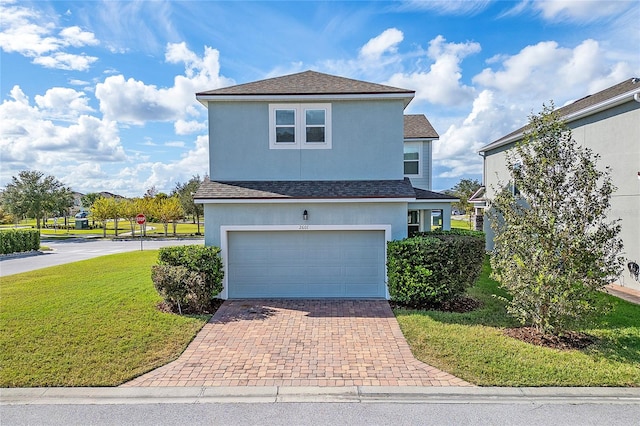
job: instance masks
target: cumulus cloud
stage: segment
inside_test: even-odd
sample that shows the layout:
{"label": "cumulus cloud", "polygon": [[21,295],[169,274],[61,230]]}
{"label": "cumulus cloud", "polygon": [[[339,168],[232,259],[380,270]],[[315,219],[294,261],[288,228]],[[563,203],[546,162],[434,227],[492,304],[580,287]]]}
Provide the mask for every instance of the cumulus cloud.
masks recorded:
{"label": "cumulus cloud", "polygon": [[185,67],[185,74],[176,76],[172,87],[160,88],[154,85],[148,85],[141,81],[131,78],[127,79],[122,75],[116,75],[108,77],[103,82],[96,85],[95,95],[100,103],[100,109],[105,118],[131,124],[141,125],[148,121],[170,121],[184,119],[189,116],[198,116],[201,111],[195,100],[194,93],[217,88],[233,84],[233,80],[220,76],[219,53],[216,49],[205,46],[203,57],[199,57],[187,48],[186,43],[168,43],[165,58],[168,63],[183,63]]}
{"label": "cumulus cloud", "polygon": [[174,130],[177,135],[185,135],[194,133],[206,130],[207,127],[205,122],[199,122],[194,120],[190,121],[187,121],[180,119],[174,123]]}
{"label": "cumulus cloud", "polygon": [[514,111],[507,108],[497,100],[495,94],[489,90],[484,90],[475,98],[470,113],[461,121],[451,125],[441,136],[439,141],[434,143],[433,154],[434,162],[444,171],[435,177],[446,178],[460,177],[471,174],[478,174],[482,172],[482,162],[477,153],[478,149],[512,130],[513,122],[522,119],[520,111]]}
{"label": "cumulus cloud", "polygon": [[[37,96],[34,106],[19,86],[14,86],[10,93],[10,98],[0,103],[0,120],[3,124],[0,133],[0,143],[3,167],[1,174],[2,181],[8,180],[10,176],[20,170],[34,167],[45,170],[63,165],[67,167],[79,160],[109,162],[127,160],[120,141],[118,129],[115,122],[94,117],[86,114],[90,109],[82,92],[77,92],[72,89],[58,88],[49,89],[43,96]],[[68,102],[66,109],[62,107],[64,102]]]}
{"label": "cumulus cloud", "polygon": [[551,99],[560,97],[565,98],[584,96],[587,91],[597,90],[621,81],[632,73],[629,65],[621,62],[611,63],[597,41],[591,39],[587,39],[574,48],[561,47],[556,41],[547,41],[525,47],[519,52],[496,63],[501,69],[486,68],[472,79],[474,83],[503,93],[514,100],[529,99]]}
{"label": "cumulus cloud", "polygon": [[461,63],[464,58],[481,50],[480,44],[475,42],[455,43],[447,43],[444,37],[439,35],[429,42],[429,47],[427,51],[427,56],[432,62],[428,70],[422,70],[410,73],[396,73],[387,81],[391,85],[416,90],[416,102],[425,101],[433,104],[444,105],[459,105],[469,101],[473,98],[474,89],[461,83],[462,74]]}
{"label": "cumulus cloud", "polygon": [[196,138],[193,148],[187,152],[178,160],[171,162],[156,162],[146,163],[140,166],[140,169],[149,170],[150,174],[144,183],[144,187],[147,188],[154,186],[159,189],[170,190],[174,186],[176,182],[183,182],[187,181],[195,174],[203,175],[209,171],[209,144],[208,135],[201,135]]}
{"label": "cumulus cloud", "polygon": [[[46,90],[45,95],[35,95],[35,101],[40,110],[51,117],[61,119],[65,118],[76,117],[83,113],[91,112],[94,110],[89,105],[89,98],[86,97],[84,92],[79,92],[71,88],[57,87]],[[20,90],[17,86],[13,90]]]}
{"label": "cumulus cloud", "polygon": [[52,19],[39,11],[20,5],[9,2],[2,2],[0,6],[0,16],[2,16],[0,31],[0,48],[7,53],[18,53],[26,57],[33,58],[33,63],[50,68],[85,71],[97,58],[82,53],[78,54],[67,52],[66,49],[97,45],[99,42],[93,33],[84,30],[77,26],[65,27],[60,30]]}

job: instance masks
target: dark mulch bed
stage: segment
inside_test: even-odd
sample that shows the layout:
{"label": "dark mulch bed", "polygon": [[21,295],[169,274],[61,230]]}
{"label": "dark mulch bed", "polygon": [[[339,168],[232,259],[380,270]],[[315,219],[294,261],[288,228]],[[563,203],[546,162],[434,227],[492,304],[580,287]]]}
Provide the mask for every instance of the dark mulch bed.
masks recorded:
{"label": "dark mulch bed", "polygon": [[508,328],[503,331],[505,335],[534,345],[552,348],[562,350],[583,349],[597,342],[597,338],[584,333],[571,331],[563,333],[562,335],[553,335],[545,334],[532,327],[521,327],[517,328]]}
{"label": "dark mulch bed", "polygon": [[[188,307],[182,307],[182,315],[195,315],[208,314],[213,315],[225,301],[222,299],[213,299],[209,307],[203,312],[195,312],[191,311]],[[158,309],[163,312],[169,313],[180,314],[177,306],[173,307],[163,301],[157,304]]]}
{"label": "dark mulch bed", "polygon": [[398,302],[391,301],[389,302],[392,308],[423,310],[433,310],[456,313],[464,313],[473,311],[482,307],[482,302],[470,297],[463,296],[450,301],[437,304],[405,304]]}

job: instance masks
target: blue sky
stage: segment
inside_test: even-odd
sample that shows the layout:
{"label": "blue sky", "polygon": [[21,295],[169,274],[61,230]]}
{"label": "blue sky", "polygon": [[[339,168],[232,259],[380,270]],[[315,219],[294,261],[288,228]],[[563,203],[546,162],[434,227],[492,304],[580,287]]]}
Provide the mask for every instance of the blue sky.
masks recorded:
{"label": "blue sky", "polygon": [[528,115],[541,109],[543,102],[554,101],[557,107],[640,74],[640,3],[636,1],[581,1],[577,0],[519,1],[374,1],[326,2],[234,1],[0,1],[0,161],[0,187],[23,169],[35,169],[51,174],[80,193],[107,191],[127,196],[139,196],[152,186],[166,192],[195,174],[208,174],[208,140],[205,108],[196,101],[193,93],[311,69],[327,73],[416,90],[416,96],[405,112],[426,114],[441,136],[434,148],[434,190],[449,189],[463,177],[481,180],[482,163],[476,149],[523,125]]}

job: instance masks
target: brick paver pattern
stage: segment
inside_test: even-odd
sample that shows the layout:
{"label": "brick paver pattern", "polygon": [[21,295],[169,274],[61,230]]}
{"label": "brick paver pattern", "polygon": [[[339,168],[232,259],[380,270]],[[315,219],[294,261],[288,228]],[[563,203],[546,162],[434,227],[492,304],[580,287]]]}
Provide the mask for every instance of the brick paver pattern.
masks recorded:
{"label": "brick paver pattern", "polygon": [[469,383],[419,361],[414,358],[387,301],[325,300],[233,300],[225,302],[177,360],[126,383],[122,386],[395,386],[471,386]]}

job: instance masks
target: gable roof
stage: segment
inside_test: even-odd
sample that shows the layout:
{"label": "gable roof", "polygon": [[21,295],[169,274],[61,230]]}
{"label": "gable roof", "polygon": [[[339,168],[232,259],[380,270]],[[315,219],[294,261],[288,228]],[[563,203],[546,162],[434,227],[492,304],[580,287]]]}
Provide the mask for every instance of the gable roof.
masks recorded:
{"label": "gable roof", "polygon": [[326,74],[310,70],[294,74],[278,77],[222,88],[196,93],[196,98],[201,102],[221,100],[270,99],[285,99],[305,97],[321,97],[325,98],[336,97],[356,98],[371,97],[378,97],[401,98],[405,99],[405,105],[414,97],[415,91]]}
{"label": "gable roof", "polygon": [[204,181],[194,196],[194,199],[206,200],[281,199],[330,199],[353,198],[371,198],[412,199],[416,196],[413,187],[408,179],[402,180],[348,180],[326,181]]}
{"label": "gable roof", "polygon": [[[594,94],[586,96],[572,103],[557,109],[556,111],[565,122],[571,122],[632,100],[640,95],[640,78],[631,78]],[[478,152],[482,153],[519,140],[528,126],[528,124],[514,131],[481,148]]]}
{"label": "gable roof", "polygon": [[404,115],[404,139],[437,139],[440,137],[424,114],[411,114],[409,115]]}

